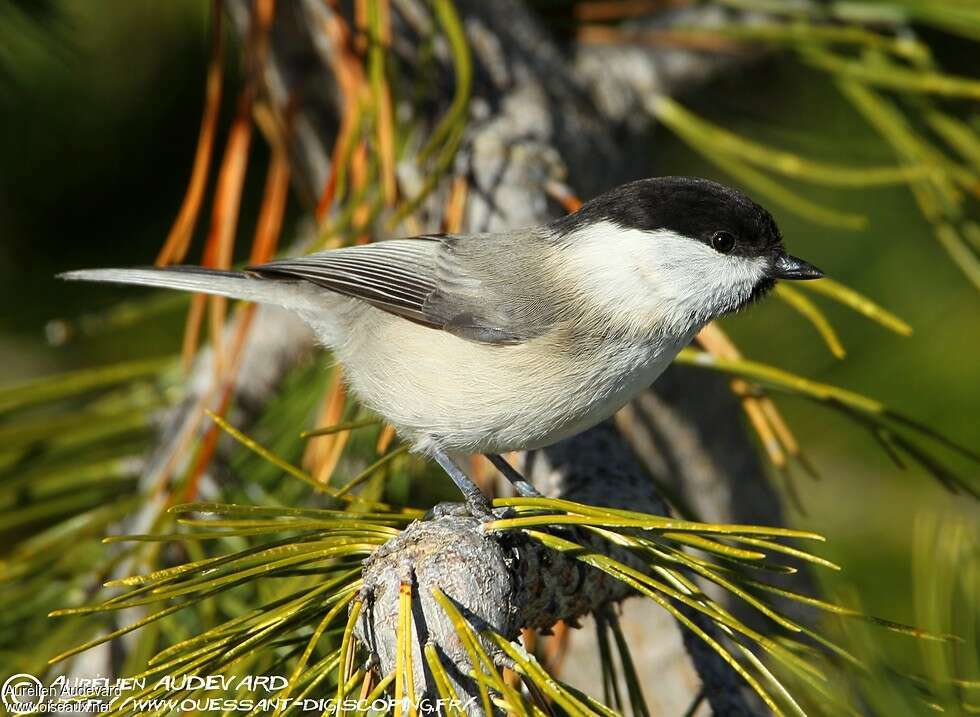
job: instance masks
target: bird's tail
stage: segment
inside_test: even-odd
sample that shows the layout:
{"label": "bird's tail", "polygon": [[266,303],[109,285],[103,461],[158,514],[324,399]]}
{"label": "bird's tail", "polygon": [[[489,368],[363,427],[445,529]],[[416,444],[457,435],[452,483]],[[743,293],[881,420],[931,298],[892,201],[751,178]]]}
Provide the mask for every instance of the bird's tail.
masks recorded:
{"label": "bird's tail", "polygon": [[310,285],[288,280],[263,279],[244,272],[228,271],[186,266],[164,267],[112,268],[79,270],[58,274],[59,278],[66,280],[116,283],[168,288],[209,294],[275,305],[296,310],[315,308]]}

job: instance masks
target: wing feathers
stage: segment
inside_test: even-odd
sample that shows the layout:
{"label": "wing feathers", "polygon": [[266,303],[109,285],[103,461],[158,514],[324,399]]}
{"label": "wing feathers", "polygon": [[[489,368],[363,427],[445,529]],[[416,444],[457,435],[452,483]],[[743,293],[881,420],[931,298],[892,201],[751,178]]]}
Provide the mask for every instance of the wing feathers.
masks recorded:
{"label": "wing feathers", "polygon": [[302,257],[275,261],[247,269],[260,276],[302,279],[330,290],[364,300],[378,307],[431,326],[437,326],[424,312],[425,301],[436,289],[435,256],[442,243],[435,237],[420,237],[412,239],[393,240],[317,253]]}

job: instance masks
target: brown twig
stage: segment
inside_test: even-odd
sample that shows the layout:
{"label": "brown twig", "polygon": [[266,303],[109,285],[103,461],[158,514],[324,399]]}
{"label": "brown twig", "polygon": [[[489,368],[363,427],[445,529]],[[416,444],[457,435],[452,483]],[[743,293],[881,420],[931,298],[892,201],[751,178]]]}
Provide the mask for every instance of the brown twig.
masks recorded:
{"label": "brown twig", "polygon": [[351,33],[335,0],[325,0],[334,11],[324,17],[323,29],[335,51],[330,56],[333,74],[343,99],[343,106],[340,128],[331,155],[331,167],[316,208],[316,216],[319,221],[323,220],[340,191],[341,172],[345,169],[345,161],[353,145],[358,123],[357,118],[362,105],[366,82],[362,62],[353,47]]}
{"label": "brown twig", "polygon": [[468,190],[468,183],[465,176],[460,175],[454,176],[442,220],[442,230],[446,233],[458,233],[462,229]]}
{"label": "brown twig", "polygon": [[654,30],[648,29],[637,31],[597,24],[579,26],[576,31],[576,38],[579,42],[588,44],[643,45],[714,52],[743,53],[751,51],[747,45],[734,39],[720,36],[679,30]]}
{"label": "brown twig", "polygon": [[610,21],[647,16],[667,8],[690,6],[690,0],[583,0],[573,5],[573,16],[576,20],[588,22],[601,21]]}
{"label": "brown twig", "polygon": [[[768,456],[775,467],[781,470],[787,467],[786,454],[798,461],[810,474],[814,473],[802,453],[798,442],[775,405],[770,398],[763,393],[761,388],[741,379],[735,379],[730,384],[733,392],[741,398],[742,405]],[[700,332],[696,339],[705,349],[720,358],[735,360],[742,359],[741,352],[717,324],[711,323]]]}
{"label": "brown twig", "polygon": [[223,78],[223,57],[224,51],[221,0],[212,0],[211,17],[211,52],[206,76],[205,91],[205,107],[202,119],[189,182],[181,207],[168,235],[155,261],[157,267],[182,261],[187,253],[203,200],[211,160],[221,102]]}

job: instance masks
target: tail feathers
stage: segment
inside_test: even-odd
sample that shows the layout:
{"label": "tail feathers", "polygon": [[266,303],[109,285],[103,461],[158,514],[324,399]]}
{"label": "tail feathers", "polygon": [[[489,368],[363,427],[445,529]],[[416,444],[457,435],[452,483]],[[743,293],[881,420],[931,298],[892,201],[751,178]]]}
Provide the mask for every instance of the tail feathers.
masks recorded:
{"label": "tail feathers", "polygon": [[261,279],[243,272],[225,271],[199,267],[176,266],[170,267],[111,268],[79,270],[59,274],[58,278],[66,280],[117,283],[167,288],[202,293],[275,305],[293,309],[311,308],[311,298],[308,286],[300,286],[297,282]]}

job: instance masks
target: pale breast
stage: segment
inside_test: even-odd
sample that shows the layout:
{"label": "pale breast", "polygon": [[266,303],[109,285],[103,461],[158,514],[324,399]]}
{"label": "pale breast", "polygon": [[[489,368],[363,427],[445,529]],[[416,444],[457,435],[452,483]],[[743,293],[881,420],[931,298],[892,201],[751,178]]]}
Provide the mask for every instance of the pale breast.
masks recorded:
{"label": "pale breast", "polygon": [[543,337],[519,345],[490,345],[469,341],[443,331],[423,327],[360,304],[344,324],[352,328],[334,350],[344,366],[350,385],[363,402],[391,422],[403,437],[423,449],[434,444],[451,451],[470,453],[502,452],[546,446],[604,420],[660,374],[683,344],[659,340],[576,339]]}

